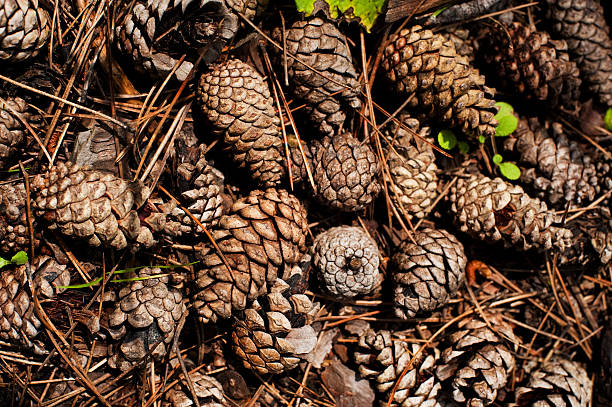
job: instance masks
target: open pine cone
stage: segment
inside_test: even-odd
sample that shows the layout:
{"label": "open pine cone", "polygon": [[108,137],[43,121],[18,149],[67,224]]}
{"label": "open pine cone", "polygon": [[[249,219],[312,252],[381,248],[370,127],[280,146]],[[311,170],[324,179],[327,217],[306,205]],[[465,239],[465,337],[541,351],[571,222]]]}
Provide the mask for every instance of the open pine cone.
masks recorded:
{"label": "open pine cone", "polygon": [[46,44],[51,34],[51,22],[48,12],[40,5],[38,0],[3,0],[0,4],[0,64],[5,63],[9,64],[23,61],[37,55]]}
{"label": "open pine cone", "polygon": [[30,239],[27,221],[26,207],[26,192],[24,184],[22,183],[0,185],[0,256],[4,255],[7,256],[28,248]]}
{"label": "open pine cone", "polygon": [[[285,269],[298,262],[306,251],[306,237],[307,227],[306,212],[300,201],[286,191],[270,188],[264,191],[258,190],[253,191],[246,197],[235,201],[228,215],[221,216],[218,228],[212,233],[223,257],[211,247],[205,247],[200,254],[202,268],[197,274],[196,285],[197,289],[194,299],[194,306],[203,322],[214,322],[219,318],[229,318],[233,311],[244,310],[250,301],[265,293],[266,284],[271,285]],[[229,268],[223,261],[228,261]]]}
{"label": "open pine cone", "polygon": [[27,103],[19,97],[4,99],[0,98],[0,170],[6,170],[15,161],[15,157],[20,153],[26,142],[28,133],[24,122],[28,123],[33,115],[29,112]]}

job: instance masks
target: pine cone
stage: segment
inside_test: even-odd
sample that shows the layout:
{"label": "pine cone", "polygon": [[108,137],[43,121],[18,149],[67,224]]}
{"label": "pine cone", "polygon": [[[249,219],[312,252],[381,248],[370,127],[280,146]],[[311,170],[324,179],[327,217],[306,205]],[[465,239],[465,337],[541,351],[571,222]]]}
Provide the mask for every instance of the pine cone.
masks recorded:
{"label": "pine cone", "polygon": [[299,200],[287,192],[270,188],[264,191],[256,190],[233,204],[229,214],[221,217],[217,230],[213,231],[213,236],[231,269],[227,268],[222,258],[214,249],[206,246],[199,255],[203,269],[198,271],[196,281],[197,291],[194,298],[194,306],[198,311],[203,322],[216,322],[218,318],[229,318],[233,311],[245,310],[248,302],[252,301],[265,292],[266,284],[271,285],[284,270],[298,262],[306,251],[305,244],[307,229],[306,211]]}
{"label": "pine cone", "polygon": [[[391,138],[395,138],[397,142],[387,148],[386,154],[392,182],[388,183],[389,194],[395,205],[410,217],[422,218],[426,216],[436,194],[438,178],[436,174],[437,167],[435,163],[435,157],[431,145],[417,138],[399,126],[392,126],[389,131]],[[420,128],[419,121],[406,115],[399,115],[401,123],[423,138],[429,133],[429,128]]]}
{"label": "pine cone", "polygon": [[445,42],[450,40],[454,46],[457,54],[466,58],[471,65],[475,59],[475,42],[474,35],[470,33],[470,29],[460,26],[452,27],[444,29],[441,33],[444,38]]}
{"label": "pine cone", "polygon": [[[201,407],[224,407],[228,405],[224,395],[222,386],[214,377],[206,375],[197,371],[189,374],[191,380],[193,384],[195,392]],[[168,401],[168,406],[176,407],[186,407],[194,405],[187,381],[183,375],[181,375],[179,385],[170,389],[165,392],[165,397]],[[162,402],[162,407],[166,407],[167,405]]]}
{"label": "pine cone", "polygon": [[39,0],[3,0],[0,4],[0,63],[12,64],[36,56],[45,45],[51,34],[51,26],[48,12],[43,8],[39,6]]}
{"label": "pine cone", "polygon": [[294,184],[302,184],[308,182],[308,172],[306,166],[307,162],[311,172],[313,171],[312,154],[309,147],[304,140],[301,140],[302,149],[300,149],[299,142],[296,136],[292,134],[287,134],[287,143],[289,150],[292,180]]}
{"label": "pine cone", "polygon": [[577,206],[582,206],[591,202],[602,193],[612,188],[612,182],[604,162],[594,162],[576,142],[569,141],[560,123],[541,123],[536,117],[527,119],[520,119],[517,129],[514,134],[507,138],[503,144],[506,151],[517,152],[521,169],[521,182],[530,185],[536,196],[562,208],[569,202]]}
{"label": "pine cone", "polygon": [[210,71],[201,76],[198,88],[198,96],[202,111],[214,128],[215,132],[224,136],[225,149],[239,166],[248,168],[252,177],[264,186],[273,186],[279,183],[284,173],[283,141],[280,132],[280,123],[267,85],[261,76],[253,68],[239,60],[230,60],[224,63],[213,66]]}
{"label": "pine cone", "polygon": [[484,60],[495,72],[503,87],[513,93],[521,93],[529,100],[545,101],[553,107],[560,105],[569,106],[579,100],[581,83],[580,74],[576,63],[569,58],[567,43],[563,40],[553,41],[546,32],[536,31],[525,25],[515,21],[510,26],[494,30],[484,37],[488,39],[482,47]]}
{"label": "pine cone", "polygon": [[20,156],[22,152],[21,150],[27,139],[27,130],[23,123],[30,121],[32,115],[28,111],[28,105],[23,99],[16,97],[4,100],[0,98],[0,170],[6,170],[15,159],[16,156]]}
{"label": "pine cone", "polygon": [[318,235],[314,242],[314,264],[319,270],[320,279],[326,288],[331,294],[348,298],[363,294],[368,294],[374,290],[380,279],[379,271],[380,255],[375,241],[359,227],[339,226],[330,229]]}
{"label": "pine cone", "polygon": [[[34,312],[34,304],[29,287],[27,265],[20,266],[9,266],[0,272],[0,338],[6,341],[32,349],[36,354],[45,354],[45,347],[41,342],[35,341],[35,337],[40,333],[41,323]],[[38,290],[41,295],[51,299],[64,290],[58,286],[68,286],[70,282],[70,274],[65,265],[60,265],[53,259],[47,256],[38,256],[30,263],[34,288]]]}
{"label": "pine cone", "polygon": [[[385,330],[376,331],[369,328],[360,334],[357,349],[354,354],[354,359],[358,366],[360,375],[373,381],[378,391],[384,395],[382,405],[384,405],[398,378],[406,368],[420,348],[419,344],[406,342],[402,336],[392,341],[392,332]],[[424,350],[414,361],[411,367],[399,383],[392,402],[391,407],[441,407],[438,394],[441,389],[440,383],[432,373],[439,356],[437,351]]]}
{"label": "pine cone", "polygon": [[56,230],[67,236],[81,239],[94,247],[103,246],[119,250],[127,247],[129,241],[149,246],[153,243],[150,230],[141,225],[136,209],[142,206],[149,194],[148,188],[140,182],[121,179],[109,173],[80,167],[72,164],[59,162],[44,174],[34,176],[31,186],[34,193],[33,207],[36,215],[47,222],[49,229]]}
{"label": "pine cone", "polygon": [[602,7],[597,0],[546,0],[548,6],[547,17],[551,22],[554,33],[567,41],[570,54],[580,70],[583,78],[588,87],[589,91],[598,96],[600,102],[605,105],[612,105],[612,41],[609,27],[606,21]]}
{"label": "pine cone", "polygon": [[441,34],[436,34],[419,26],[414,26],[391,36],[389,42],[384,51],[382,66],[387,78],[396,92],[406,98],[410,98],[409,107],[420,111],[419,118],[428,119],[438,118],[452,126],[461,127],[464,132],[487,136],[495,134],[496,121],[494,117],[497,111],[493,98],[493,90],[484,86],[484,78],[469,63],[465,57],[457,55],[453,43],[445,40]]}
{"label": "pine cone", "polygon": [[267,295],[255,300],[252,305],[237,317],[233,325],[232,340],[233,348],[237,356],[242,360],[245,367],[253,370],[260,374],[273,373],[277,374],[295,368],[301,359],[301,355],[307,354],[313,350],[317,342],[317,336],[314,330],[310,325],[313,321],[318,309],[305,294],[290,294],[290,285],[278,278]]}
{"label": "pine cone", "polygon": [[400,246],[392,259],[396,269],[393,275],[395,286],[394,300],[395,304],[395,314],[399,317],[405,319],[414,317],[418,313],[424,311],[432,311],[446,304],[455,294],[464,281],[467,261],[462,244],[452,235],[444,230],[426,228],[414,234],[415,244],[410,240],[405,240]]}
{"label": "pine cone", "polygon": [[560,218],[553,211],[549,211],[547,205],[543,202],[526,194],[520,186],[510,184],[500,178],[491,179],[481,174],[476,174],[460,179],[451,189],[450,199],[456,222],[462,232],[466,232],[479,239],[491,243],[502,241],[506,247],[513,247],[519,250],[527,250],[531,248],[544,249],[550,249],[554,247],[562,251],[571,245],[572,233],[563,227],[552,225],[560,222]]}
{"label": "pine cone", "polygon": [[333,208],[348,212],[361,210],[371,203],[381,189],[380,185],[376,179],[380,171],[380,167],[375,154],[367,143],[359,141],[348,134],[331,137],[325,137],[322,142],[314,141],[312,145],[313,163],[313,175],[316,187],[317,198]]}
{"label": "pine cone", "polygon": [[120,289],[118,295],[118,300],[113,311],[109,316],[109,323],[111,336],[120,343],[112,345],[112,355],[109,360],[109,366],[125,371],[141,361],[149,354],[157,360],[161,360],[170,350],[170,346],[174,337],[176,326],[186,308],[183,302],[183,296],[179,290],[168,287],[168,277],[151,277],[162,273],[160,268],[148,268],[139,269],[135,276],[143,279],[130,282]]}
{"label": "pine cone", "polygon": [[444,381],[452,379],[453,397],[455,402],[470,406],[483,406],[491,404],[496,400],[498,391],[506,385],[508,377],[514,368],[515,364],[514,356],[504,343],[504,339],[513,343],[519,343],[514,335],[511,327],[502,320],[500,315],[494,314],[489,314],[485,316],[495,331],[488,327],[486,322],[478,318],[462,320],[455,331],[450,334],[442,345],[444,350],[435,373],[439,380]]}
{"label": "pine cone", "polygon": [[[292,58],[286,60],[292,95],[304,103],[306,116],[315,123],[321,133],[329,135],[337,134],[342,127],[348,113],[361,107],[360,94],[360,85],[358,81],[358,75],[353,64],[351,53],[346,42],[346,38],[335,25],[317,16],[303,21],[297,21],[285,32],[287,52],[297,57],[301,63]],[[273,34],[278,43],[282,43],[282,33],[280,29],[276,29]],[[278,54],[278,65],[283,66],[282,54]],[[321,73],[314,72],[312,68]]]}
{"label": "pine cone", "polygon": [[565,406],[586,407],[590,404],[592,383],[587,373],[578,363],[560,358],[555,358],[542,364],[537,371],[531,373],[529,381],[525,387],[519,387],[516,391],[516,398],[518,406],[558,407]]}
{"label": "pine cone", "polygon": [[255,19],[255,17],[262,13],[268,5],[269,0],[224,0],[228,7],[237,12],[244,14],[248,19],[253,20]]}
{"label": "pine cone", "polygon": [[133,61],[133,66],[137,71],[151,75],[156,79],[163,79],[170,73],[183,54],[187,54],[187,59],[183,61],[174,74],[178,80],[184,81],[193,67],[193,62],[198,58],[200,49],[207,50],[202,62],[209,64],[217,59],[226,43],[233,38],[238,29],[238,17],[227,8],[225,0],[188,0],[176,1],[152,0],[148,1],[137,0],[128,14],[124,24],[118,24],[116,30],[118,49]]}
{"label": "pine cone", "polygon": [[0,253],[7,255],[11,255],[21,250],[26,250],[29,246],[29,234],[26,211],[25,207],[26,203],[26,197],[25,186],[21,183],[13,184],[8,184],[0,185]]}

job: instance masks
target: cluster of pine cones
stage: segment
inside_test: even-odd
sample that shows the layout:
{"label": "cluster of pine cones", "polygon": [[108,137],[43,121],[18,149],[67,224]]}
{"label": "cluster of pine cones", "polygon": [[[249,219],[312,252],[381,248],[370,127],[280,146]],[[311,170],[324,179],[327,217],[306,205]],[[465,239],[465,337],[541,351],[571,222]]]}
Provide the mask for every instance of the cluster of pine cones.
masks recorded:
{"label": "cluster of pine cones", "polygon": [[[277,406],[308,400],[309,405],[474,406],[603,406],[612,403],[612,318],[608,317],[612,264],[612,138],[603,123],[604,112],[612,107],[612,43],[608,21],[612,7],[598,0],[506,1],[508,7],[485,19],[471,17],[458,26],[437,26],[426,12],[386,26],[382,15],[370,34],[319,6],[310,17],[296,12],[294,1],[240,0],[136,0],[132,2],[0,0],[0,258],[0,378],[0,400],[7,405],[46,405]],[[499,101],[512,103],[518,127],[508,137],[497,137]],[[521,169],[518,180],[505,179],[494,156],[500,154]],[[437,136],[452,130],[465,148],[444,151]]]}

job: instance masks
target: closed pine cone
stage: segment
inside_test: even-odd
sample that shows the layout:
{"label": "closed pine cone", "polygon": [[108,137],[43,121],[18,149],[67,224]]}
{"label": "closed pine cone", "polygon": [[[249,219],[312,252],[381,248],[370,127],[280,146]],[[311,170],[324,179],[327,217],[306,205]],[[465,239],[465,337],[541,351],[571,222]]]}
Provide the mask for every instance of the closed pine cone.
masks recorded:
{"label": "closed pine cone", "polygon": [[28,109],[27,103],[19,97],[4,99],[0,98],[0,170],[6,170],[15,161],[15,157],[20,155],[21,151],[27,140],[27,130],[23,122],[29,122],[32,116]]}
{"label": "closed pine cone", "polygon": [[177,324],[185,310],[182,293],[174,288],[168,287],[168,277],[151,277],[162,273],[161,268],[147,268],[139,269],[135,276],[144,279],[128,282],[118,291],[118,298],[113,311],[109,316],[109,324],[112,337],[120,342],[115,344],[109,362],[110,367],[124,371],[143,360],[151,350],[151,356],[157,360],[161,360],[170,350]]}
{"label": "closed pine cone", "polygon": [[281,279],[277,279],[267,295],[261,297],[253,302],[244,312],[237,315],[233,325],[232,340],[233,349],[238,357],[242,360],[245,367],[253,370],[260,374],[273,373],[277,374],[295,368],[300,361],[302,356],[313,350],[317,340],[317,335],[311,326],[318,309],[305,294],[291,294],[291,287]]}
{"label": "closed pine cone", "polygon": [[26,203],[26,193],[24,184],[22,183],[0,185],[0,253],[5,255],[11,255],[21,250],[29,248],[29,233],[27,221],[27,216],[25,207]]}
{"label": "closed pine cone", "polygon": [[[437,378],[442,381],[452,380],[452,395],[455,402],[469,406],[483,406],[491,404],[496,400],[499,390],[505,386],[511,373],[515,366],[515,359],[505,341],[516,344],[518,340],[514,335],[511,327],[497,314],[487,314],[486,319],[491,324],[495,331],[488,327],[486,322],[476,317],[464,319],[460,322],[456,329],[449,334],[441,345],[444,349],[435,373]],[[496,333],[503,335],[503,339]]]}
{"label": "closed pine cone", "polygon": [[608,106],[612,105],[612,40],[610,36],[610,30],[605,18],[602,6],[598,0],[545,0],[548,4],[547,18],[551,21],[554,33],[567,41],[569,52],[571,56],[576,62],[581,72],[583,78],[590,92],[597,96],[601,103]]}
{"label": "closed pine cone", "polygon": [[339,226],[330,229],[318,235],[314,241],[313,256],[314,265],[318,268],[321,282],[331,294],[350,298],[363,294],[368,294],[374,290],[379,282],[380,277],[379,272],[380,256],[376,242],[359,227]]}
{"label": "closed pine cone", "polygon": [[487,64],[495,69],[499,79],[506,90],[523,94],[528,99],[545,101],[553,107],[560,105],[568,106],[573,102],[577,102],[580,95],[581,78],[578,68],[574,61],[570,61],[567,44],[564,40],[552,41],[546,32],[536,31],[525,25],[515,21],[512,25],[490,32],[486,37],[489,41],[482,48],[484,58]]}
{"label": "closed pine cone", "polygon": [[22,61],[37,55],[47,42],[51,34],[51,24],[48,12],[40,6],[38,0],[3,0],[0,4],[0,63],[5,63],[9,64]]}
{"label": "closed pine cone", "polygon": [[193,67],[193,63],[199,56],[197,50],[205,49],[206,53],[203,59],[205,63],[212,63],[217,59],[226,43],[233,38],[238,29],[238,16],[230,11],[223,0],[205,0],[201,1],[191,0],[174,1],[164,0],[137,0],[128,14],[124,24],[117,24],[116,32],[118,49],[133,61],[132,65],[137,71],[148,74],[157,79],[165,78],[172,70],[184,53],[187,57],[173,74],[182,82]]}
{"label": "closed pine cone", "polygon": [[366,142],[360,142],[349,134],[345,134],[332,137],[326,137],[320,142],[315,140],[311,147],[313,155],[313,175],[316,187],[317,198],[325,204],[335,209],[348,212],[357,211],[363,209],[372,202],[381,189],[380,185],[376,179],[381,169],[375,154]]}
{"label": "closed pine cone", "polygon": [[612,183],[609,176],[609,169],[604,162],[595,162],[576,142],[568,140],[560,123],[540,122],[536,117],[527,119],[521,118],[515,132],[504,141],[504,149],[518,154],[522,182],[529,185],[537,197],[545,199],[553,205],[564,208],[568,202],[581,207],[591,202],[602,193],[612,188]]}
{"label": "closed pine cone", "polygon": [[[7,266],[0,274],[0,338],[10,343],[30,348],[37,354],[44,354],[46,350],[43,344],[35,340],[41,329],[42,325],[35,313],[33,300],[29,285],[27,265]],[[51,299],[64,290],[58,286],[68,286],[70,282],[70,274],[65,265],[60,265],[53,259],[47,256],[38,256],[30,263],[34,288],[39,290],[40,295]]]}
{"label": "closed pine cone", "polygon": [[257,190],[251,192],[248,196],[238,200],[233,204],[229,214],[221,217],[217,230],[213,231],[213,236],[231,269],[227,268],[221,256],[212,247],[205,247],[200,254],[202,268],[197,274],[196,285],[197,291],[194,297],[194,306],[203,322],[216,322],[218,318],[229,318],[233,311],[244,310],[249,303],[265,292],[266,284],[271,285],[286,268],[298,262],[306,251],[306,240],[307,226],[306,211],[300,201],[286,191],[269,188],[265,191]]}
{"label": "closed pine cone", "polygon": [[[358,345],[354,353],[354,359],[358,366],[358,370],[360,375],[371,380],[375,386],[376,390],[384,395],[380,405],[385,405],[390,393],[400,375],[406,368],[421,346],[420,344],[407,342],[398,337],[392,340],[392,332],[385,330],[376,331],[368,328],[359,334]],[[435,348],[432,352],[425,350],[415,359],[412,366],[403,377],[399,383],[392,402],[391,407],[441,407],[442,404],[438,401],[441,397],[441,385],[433,373],[439,354]]]}
{"label": "closed pine cone", "polygon": [[395,266],[393,277],[395,288],[394,294],[395,314],[399,317],[405,319],[414,317],[418,313],[424,311],[432,311],[446,304],[455,294],[465,280],[465,268],[467,261],[462,244],[452,235],[444,230],[426,228],[416,233],[414,237],[416,244],[408,239],[403,242],[393,256],[392,261]]}
{"label": "closed pine cone", "polygon": [[59,162],[43,174],[36,175],[31,184],[33,192],[33,208],[36,215],[47,223],[49,229],[57,230],[64,235],[82,240],[95,247],[102,246],[114,248],[118,250],[125,248],[129,242],[135,242],[149,247],[153,242],[150,230],[141,225],[136,209],[142,206],[149,194],[148,188],[139,181],[130,181],[119,178],[110,173],[85,168],[69,163]]}
{"label": "closed pine cone", "polygon": [[[348,112],[361,107],[360,94],[360,85],[358,81],[358,75],[354,66],[350,50],[346,44],[346,38],[335,25],[319,17],[295,22],[291,27],[286,30],[286,45],[288,53],[297,57],[301,63],[293,58],[287,58],[286,63],[293,96],[299,99],[306,105],[304,110],[307,117],[315,123],[321,133],[329,135],[337,134],[342,127]],[[282,43],[282,31],[278,29],[274,31],[275,40]],[[284,64],[279,55],[279,67]],[[321,73],[314,72],[312,68]]]}
{"label": "closed pine cone", "polygon": [[513,247],[519,250],[527,250],[531,248],[536,248],[541,250],[555,248],[562,251],[571,245],[572,234],[569,230],[555,224],[560,222],[560,217],[550,210],[545,203],[537,198],[532,198],[519,186],[511,184],[500,178],[491,179],[481,174],[472,174],[465,178],[459,178],[456,184],[451,188],[450,199],[456,222],[462,232],[466,232],[483,241],[491,243],[502,241],[506,247]]}
{"label": "closed pine cone", "polygon": [[587,373],[577,362],[556,357],[541,364],[538,369],[531,373],[529,381],[525,387],[519,387],[516,391],[516,401],[519,406],[556,407],[572,406],[577,407],[586,407],[590,405],[592,393],[592,382]]}
{"label": "closed pine cone", "polygon": [[203,114],[213,126],[215,132],[224,137],[225,150],[240,167],[246,167],[252,177],[264,186],[273,186],[279,184],[284,173],[283,141],[280,131],[280,122],[271,97],[269,88],[260,74],[247,64],[239,60],[234,59],[214,66],[206,73],[201,76],[197,92]]}
{"label": "closed pine cone", "polygon": [[[431,145],[397,125],[391,127],[389,134],[391,140],[395,138],[397,142],[387,148],[386,155],[392,182],[388,183],[389,194],[395,205],[410,217],[422,218],[426,216],[436,194],[438,177],[436,173],[437,167],[435,163],[435,157]],[[419,121],[403,113],[399,118],[402,124],[422,138],[426,137],[430,133],[430,128],[421,128]]]}
{"label": "closed pine cone", "polygon": [[497,111],[493,98],[493,90],[484,86],[484,77],[476,70],[470,66],[466,58],[458,55],[452,42],[445,40],[441,34],[436,34],[419,26],[413,26],[391,36],[384,52],[382,68],[395,91],[404,97],[411,98],[407,105],[411,108],[418,109],[420,114],[419,118],[428,119],[438,118],[454,127],[460,127],[464,132],[487,136],[495,134],[496,121],[494,117]]}

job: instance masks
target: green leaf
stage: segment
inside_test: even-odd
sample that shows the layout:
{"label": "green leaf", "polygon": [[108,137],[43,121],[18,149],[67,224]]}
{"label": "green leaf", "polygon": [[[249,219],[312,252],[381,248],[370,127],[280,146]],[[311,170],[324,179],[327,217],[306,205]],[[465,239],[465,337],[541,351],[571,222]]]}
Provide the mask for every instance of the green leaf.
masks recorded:
{"label": "green leaf", "polygon": [[486,141],[486,137],[482,135],[479,135],[478,137],[478,141],[482,144],[484,144]]}
{"label": "green leaf", "polygon": [[503,176],[510,180],[516,180],[520,177],[521,173],[520,169],[514,164],[510,162],[501,162],[503,163],[499,164],[499,168]]}
{"label": "green leaf", "polygon": [[503,117],[511,115],[514,111],[513,107],[509,104],[505,102],[497,102],[496,101],[495,106],[500,107],[498,113],[493,117],[497,120],[499,120]]}
{"label": "green leaf", "polygon": [[500,137],[506,137],[511,134],[516,130],[518,123],[518,119],[513,115],[505,116],[498,120],[499,122],[498,126],[496,127],[496,131],[495,136]]}
{"label": "green leaf", "polygon": [[503,159],[501,155],[500,154],[496,154],[492,157],[492,161],[497,165],[501,165],[499,164],[502,163]]}
{"label": "green leaf", "polygon": [[439,132],[437,138],[439,145],[443,148],[447,150],[450,150],[454,148],[457,144],[457,140],[455,134],[450,130],[446,129]]}
{"label": "green leaf", "polygon": [[468,144],[467,143],[463,141],[459,141],[458,144],[458,149],[459,149],[461,153],[466,154],[468,153],[470,149]]}
{"label": "green leaf", "polygon": [[11,262],[17,265],[22,265],[28,262],[28,256],[26,252],[24,251],[19,251],[11,258]]}
{"label": "green leaf", "polygon": [[308,16],[318,10],[326,10],[325,4],[329,7],[329,15],[332,19],[336,19],[340,17],[345,17],[349,19],[358,18],[363,26],[369,31],[372,27],[376,19],[382,11],[384,5],[387,0],[295,0],[296,6],[298,11],[303,12]]}
{"label": "green leaf", "polygon": [[2,268],[7,265],[11,264],[11,262],[1,257],[0,258],[0,268]]}
{"label": "green leaf", "polygon": [[436,17],[442,13],[443,12],[451,6],[445,6],[441,8],[440,8],[434,12],[433,11],[432,17]]}
{"label": "green leaf", "polygon": [[612,107],[607,109],[604,119],[605,126],[607,130],[612,131]]}

